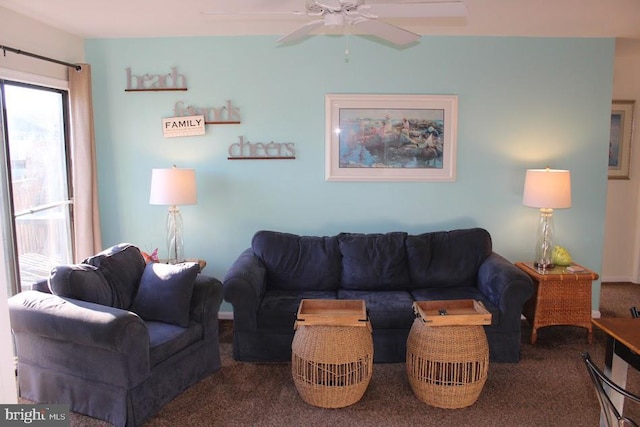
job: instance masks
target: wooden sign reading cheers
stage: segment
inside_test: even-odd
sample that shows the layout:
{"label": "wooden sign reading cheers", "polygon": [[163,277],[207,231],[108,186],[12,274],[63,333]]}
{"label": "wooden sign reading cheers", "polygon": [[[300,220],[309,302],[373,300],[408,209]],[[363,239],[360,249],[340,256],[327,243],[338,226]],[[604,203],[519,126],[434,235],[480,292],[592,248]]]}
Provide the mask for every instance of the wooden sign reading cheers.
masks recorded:
{"label": "wooden sign reading cheers", "polygon": [[264,143],[259,142],[253,143],[244,140],[243,136],[239,136],[239,142],[231,144],[228,149],[228,160],[257,160],[280,159],[295,159],[295,144],[291,142],[279,143],[274,142]]}

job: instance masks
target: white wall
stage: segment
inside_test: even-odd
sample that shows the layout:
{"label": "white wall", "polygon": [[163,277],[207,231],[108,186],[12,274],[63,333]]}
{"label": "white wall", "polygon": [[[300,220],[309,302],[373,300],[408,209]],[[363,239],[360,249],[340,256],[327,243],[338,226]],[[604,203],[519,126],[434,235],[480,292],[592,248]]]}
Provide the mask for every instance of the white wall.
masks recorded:
{"label": "white wall", "polygon": [[[84,40],[78,37],[46,25],[4,8],[0,7],[0,44],[6,46],[71,63],[84,62]],[[0,50],[0,68],[8,69],[61,79],[67,81],[67,67],[52,63],[9,52],[4,55]]]}
{"label": "white wall", "polygon": [[[631,153],[630,180],[609,180],[607,186],[607,207],[605,221],[605,234],[603,256],[602,281],[629,281],[640,284],[640,219],[639,215],[640,205],[640,133],[636,128],[633,134]],[[614,66],[613,99],[620,100],[636,100],[635,113],[635,123],[637,129],[640,109],[640,82],[637,77],[640,73],[640,40],[618,39],[616,43],[616,49]]]}

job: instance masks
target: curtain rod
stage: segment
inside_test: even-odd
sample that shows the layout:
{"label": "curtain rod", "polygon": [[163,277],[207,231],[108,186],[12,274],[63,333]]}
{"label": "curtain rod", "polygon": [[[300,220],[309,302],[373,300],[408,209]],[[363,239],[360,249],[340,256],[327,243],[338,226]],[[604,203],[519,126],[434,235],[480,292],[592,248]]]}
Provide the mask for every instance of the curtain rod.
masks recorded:
{"label": "curtain rod", "polygon": [[6,57],[6,51],[12,52],[18,54],[24,55],[38,59],[62,65],[73,68],[77,71],[81,71],[81,66],[77,64],[70,63],[54,59],[43,56],[29,52],[24,51],[6,46],[0,44],[0,51],[1,49]]}

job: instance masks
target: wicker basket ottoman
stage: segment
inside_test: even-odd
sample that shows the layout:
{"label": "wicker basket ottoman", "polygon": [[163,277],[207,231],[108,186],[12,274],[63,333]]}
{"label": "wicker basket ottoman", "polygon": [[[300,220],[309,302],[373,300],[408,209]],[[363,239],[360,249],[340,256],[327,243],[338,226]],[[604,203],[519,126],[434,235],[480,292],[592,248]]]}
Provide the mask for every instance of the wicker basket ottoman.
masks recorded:
{"label": "wicker basket ottoman", "polygon": [[[373,365],[373,342],[369,323],[366,319],[366,309],[355,317],[348,315],[346,309],[342,312],[337,312],[331,308],[342,304],[341,308],[349,307],[349,301],[339,300],[336,304],[330,300],[303,300],[300,307],[292,347],[292,376],[299,394],[306,403],[323,408],[339,408],[351,405],[359,401],[365,393],[372,375]],[[364,307],[364,301],[357,301],[351,308]],[[304,316],[312,311],[315,313]]]}
{"label": "wicker basket ottoman", "polygon": [[432,406],[451,409],[471,406],[478,398],[486,381],[489,363],[489,350],[485,332],[481,325],[491,323],[491,315],[478,301],[468,300],[454,300],[450,301],[414,302],[415,319],[409,334],[407,345],[406,369],[410,385],[417,398]]}

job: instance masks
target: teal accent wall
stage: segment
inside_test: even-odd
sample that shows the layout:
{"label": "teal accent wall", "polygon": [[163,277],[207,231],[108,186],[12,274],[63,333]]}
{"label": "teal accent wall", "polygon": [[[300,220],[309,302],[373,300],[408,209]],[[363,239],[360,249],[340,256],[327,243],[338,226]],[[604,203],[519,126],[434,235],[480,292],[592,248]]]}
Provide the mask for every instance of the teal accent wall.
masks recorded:
{"label": "teal accent wall", "polygon": [[[87,62],[92,63],[102,231],[105,246],[125,241],[139,245],[144,251],[159,247],[161,256],[166,256],[165,239],[166,207],[148,204],[151,169],[175,165],[196,168],[199,204],[182,207],[186,256],[206,259],[206,272],[222,279],[228,268],[260,228],[310,235],[329,235],[341,232],[382,232],[402,230],[414,233],[480,226],[491,232],[495,251],[512,261],[532,259],[539,212],[521,204],[525,169],[547,167],[571,170],[573,207],[555,212],[556,242],[568,248],[576,261],[599,272],[601,268],[606,195],[610,108],[613,75],[614,39],[475,37],[423,37],[419,44],[400,50],[364,37],[349,37],[349,57],[345,57],[345,37],[318,36],[292,46],[280,47],[272,36],[224,37],[86,40]],[[325,182],[324,177],[325,131],[324,94],[331,93],[456,94],[459,102],[457,164],[457,181],[450,183],[398,182]],[[208,125],[205,136],[162,138],[161,118],[173,116],[175,102],[204,107],[221,107],[229,100],[240,109],[242,124]],[[241,137],[251,142],[295,142],[296,160],[227,161],[227,148]],[[174,66],[187,78],[189,91],[125,93],[127,66],[136,74],[165,74]],[[600,283],[595,282],[592,307],[598,310]],[[226,303],[221,310],[232,310]]]}

